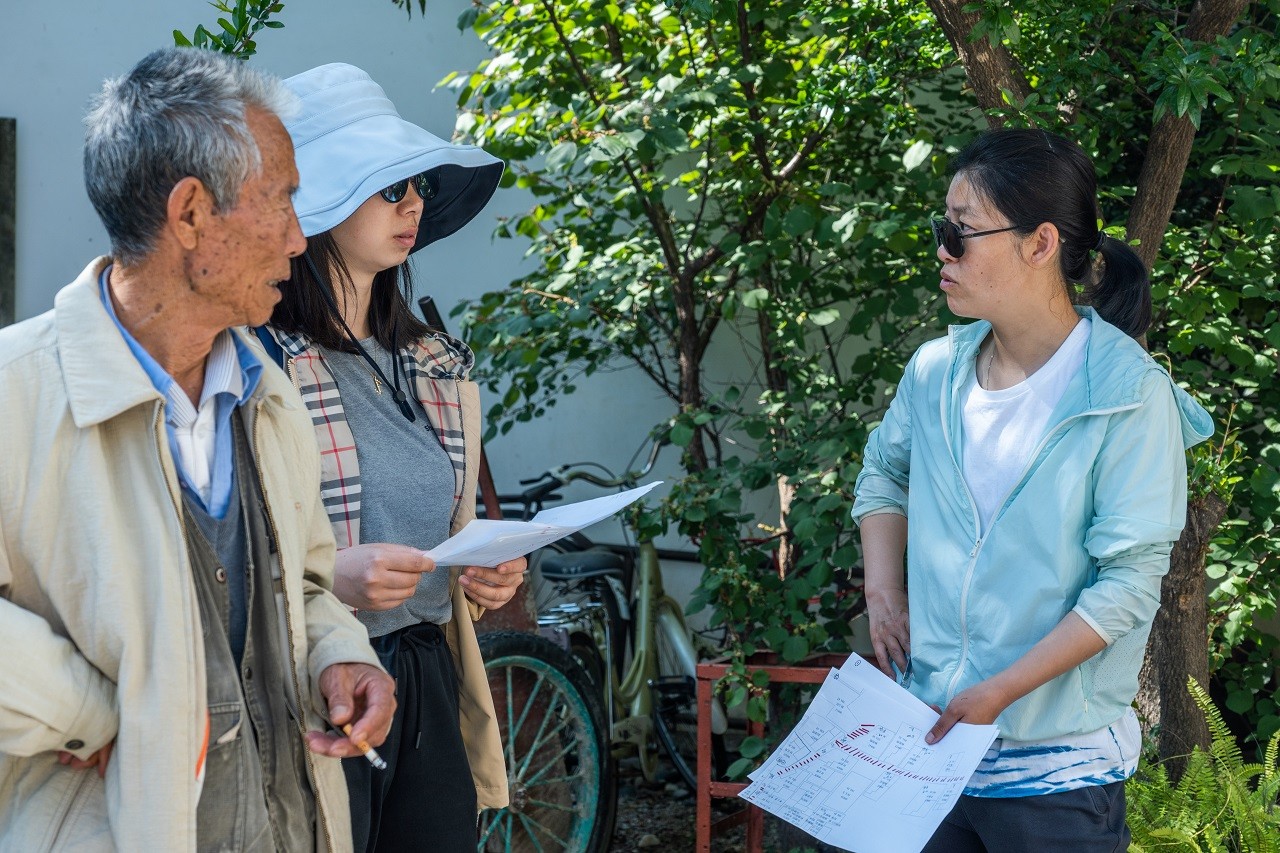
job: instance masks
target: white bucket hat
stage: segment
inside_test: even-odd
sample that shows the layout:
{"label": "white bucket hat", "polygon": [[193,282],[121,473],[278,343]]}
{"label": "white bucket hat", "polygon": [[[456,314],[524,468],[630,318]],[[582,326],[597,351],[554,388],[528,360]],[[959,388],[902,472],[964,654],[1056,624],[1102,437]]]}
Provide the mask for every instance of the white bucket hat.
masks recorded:
{"label": "white bucket hat", "polygon": [[425,205],[413,252],[458,230],[483,208],[494,193],[504,168],[503,162],[477,147],[452,144],[401,118],[384,91],[366,72],[350,64],[336,63],[316,67],[283,81],[301,100],[301,111],[285,124],[294,144],[300,185],[293,203],[305,237],[329,230],[346,220],[361,204],[388,185],[429,170],[439,186],[437,195]]}

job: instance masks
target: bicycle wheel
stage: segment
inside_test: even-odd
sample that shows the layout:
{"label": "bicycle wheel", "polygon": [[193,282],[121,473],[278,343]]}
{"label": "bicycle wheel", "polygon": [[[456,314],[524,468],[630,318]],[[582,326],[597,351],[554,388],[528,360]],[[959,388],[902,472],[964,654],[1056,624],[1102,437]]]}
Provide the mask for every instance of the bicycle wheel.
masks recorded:
{"label": "bicycle wheel", "polygon": [[616,811],[616,786],[600,699],[583,668],[555,644],[537,635],[514,632],[497,632],[480,635],[479,640],[501,730],[512,801],[507,808],[482,812],[478,850],[508,853],[592,853],[608,849]]}

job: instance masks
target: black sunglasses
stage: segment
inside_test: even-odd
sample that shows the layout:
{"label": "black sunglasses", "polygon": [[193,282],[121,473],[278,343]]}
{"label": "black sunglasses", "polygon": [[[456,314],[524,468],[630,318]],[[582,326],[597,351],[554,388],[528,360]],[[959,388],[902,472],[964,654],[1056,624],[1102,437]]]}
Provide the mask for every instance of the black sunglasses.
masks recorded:
{"label": "black sunglasses", "polygon": [[975,232],[965,233],[961,232],[958,225],[943,217],[931,217],[930,222],[937,247],[944,247],[949,255],[955,258],[959,258],[963,256],[965,249],[963,240],[1009,231],[1028,226],[1015,225],[1004,228]]}
{"label": "black sunglasses", "polygon": [[431,201],[438,194],[438,184],[434,176],[427,172],[423,172],[411,177],[397,181],[381,190],[380,194],[387,203],[398,203],[405,197],[409,184],[412,183],[420,198],[425,202]]}

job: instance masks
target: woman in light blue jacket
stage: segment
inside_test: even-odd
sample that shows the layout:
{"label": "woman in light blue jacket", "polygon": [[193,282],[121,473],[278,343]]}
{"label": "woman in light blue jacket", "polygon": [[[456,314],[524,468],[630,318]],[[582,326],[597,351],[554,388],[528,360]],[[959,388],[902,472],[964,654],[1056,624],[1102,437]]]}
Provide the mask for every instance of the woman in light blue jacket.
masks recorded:
{"label": "woman in light blue jacket", "polygon": [[937,742],[957,722],[998,724],[1001,734],[926,851],[1113,851],[1128,847],[1122,783],[1135,769],[1141,737],[1131,702],[1171,549],[1186,520],[1186,449],[1213,434],[1212,420],[1133,339],[1145,334],[1152,302],[1145,267],[1126,245],[1099,232],[1095,168],[1077,144],[1035,129],[986,132],[957,157],[945,217],[932,220],[942,270],[940,285],[954,314],[978,320],[921,347],[911,359],[885,418],[868,440],[853,513],[862,533],[872,643],[882,670],[899,673],[915,695],[944,710],[927,740]]}

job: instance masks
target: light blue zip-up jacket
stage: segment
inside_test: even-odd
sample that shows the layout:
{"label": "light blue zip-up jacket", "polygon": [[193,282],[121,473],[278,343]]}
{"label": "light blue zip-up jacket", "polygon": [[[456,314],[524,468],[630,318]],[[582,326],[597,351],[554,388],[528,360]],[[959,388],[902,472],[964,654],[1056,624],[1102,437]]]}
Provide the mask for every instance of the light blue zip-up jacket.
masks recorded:
{"label": "light blue zip-up jacket", "polygon": [[1029,464],[984,531],[962,472],[962,390],[990,324],[986,320],[951,328],[948,337],[926,343],[913,356],[883,421],[868,440],[852,513],[858,522],[869,515],[891,511],[908,516],[907,574],[914,695],[943,708],[959,692],[1008,668],[1073,610],[1108,643],[1104,651],[1012,704],[996,721],[1003,737],[1027,742],[1093,731],[1117,720],[1136,696],[1138,674],[1172,547],[1185,524],[1187,476],[1185,449],[1213,435],[1213,421],[1136,342],[1086,308],[1081,310],[1093,323],[1083,366],[1068,385]]}

